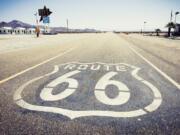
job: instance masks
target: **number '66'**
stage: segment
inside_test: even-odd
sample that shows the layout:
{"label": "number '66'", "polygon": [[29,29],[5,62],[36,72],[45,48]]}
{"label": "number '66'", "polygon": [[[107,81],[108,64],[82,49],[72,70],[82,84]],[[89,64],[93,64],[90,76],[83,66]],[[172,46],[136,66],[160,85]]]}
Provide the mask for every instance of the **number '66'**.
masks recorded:
{"label": "number '66'", "polygon": [[[129,100],[130,96],[130,93],[128,87],[123,83],[119,81],[113,80],[110,79],[118,74],[117,72],[109,72],[100,78],[100,79],[96,84],[94,93],[96,98],[101,102],[107,105],[120,105],[125,103]],[[81,71],[76,70],[65,74],[64,75],[57,78],[48,84],[47,85],[47,86],[43,88],[40,94],[41,99],[42,99],[45,101],[54,101],[61,100],[69,96],[75,92],[78,87],[78,81],[75,79],[71,78],[71,76],[75,75],[81,72]],[[119,91],[118,95],[114,98],[110,98],[106,95],[105,90],[109,85],[113,85],[117,87]],[[62,83],[68,83],[68,88],[61,92],[55,95],[52,94],[53,89],[58,85]]]}

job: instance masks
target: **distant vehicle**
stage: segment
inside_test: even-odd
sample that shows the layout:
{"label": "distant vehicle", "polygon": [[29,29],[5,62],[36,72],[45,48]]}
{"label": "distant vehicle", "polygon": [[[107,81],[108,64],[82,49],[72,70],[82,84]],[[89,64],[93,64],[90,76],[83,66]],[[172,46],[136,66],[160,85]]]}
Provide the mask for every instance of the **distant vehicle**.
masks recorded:
{"label": "distant vehicle", "polygon": [[59,34],[55,31],[52,31],[48,32],[44,32],[43,35],[55,35]]}

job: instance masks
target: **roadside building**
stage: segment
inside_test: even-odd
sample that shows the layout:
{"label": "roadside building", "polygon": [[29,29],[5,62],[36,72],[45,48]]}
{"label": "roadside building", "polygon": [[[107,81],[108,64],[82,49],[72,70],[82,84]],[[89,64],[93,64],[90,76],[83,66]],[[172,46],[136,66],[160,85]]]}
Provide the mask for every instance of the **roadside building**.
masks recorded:
{"label": "roadside building", "polygon": [[[10,28],[12,27],[0,27],[0,34],[36,34],[35,28],[30,28],[26,29],[22,27]],[[44,34],[45,32],[46,31],[42,28],[40,28],[40,34]],[[46,34],[48,31],[47,29]]]}
{"label": "roadside building", "polygon": [[26,34],[26,29],[21,27],[16,27],[18,28],[15,28],[13,32],[16,34]]}
{"label": "roadside building", "polygon": [[1,27],[0,30],[0,34],[12,34],[13,30],[11,27]]}
{"label": "roadside building", "polygon": [[175,24],[174,33],[174,35],[179,36],[180,36],[180,24]]}
{"label": "roadside building", "polygon": [[29,28],[27,29],[26,30],[26,34],[35,34],[35,28]]}

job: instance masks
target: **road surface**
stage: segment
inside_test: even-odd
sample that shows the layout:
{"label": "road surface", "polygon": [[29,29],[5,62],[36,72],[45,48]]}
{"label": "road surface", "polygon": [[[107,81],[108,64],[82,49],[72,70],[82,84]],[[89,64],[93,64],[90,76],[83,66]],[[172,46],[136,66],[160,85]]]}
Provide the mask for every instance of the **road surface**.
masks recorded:
{"label": "road surface", "polygon": [[[161,39],[143,37],[142,35],[138,36],[125,35],[121,34],[105,33],[107,34],[94,34],[78,35],[77,38],[71,38],[71,40],[59,41],[61,35],[56,36],[56,38],[39,43],[41,45],[36,45],[4,50],[0,52],[0,128],[0,134],[5,135],[13,134],[21,135],[30,134],[83,135],[156,135],[176,135],[180,134],[180,69],[180,50],[178,44],[179,41],[167,41],[160,42]],[[174,44],[167,44],[167,42],[178,42]],[[30,40],[26,40],[26,44],[30,44]],[[10,41],[2,41],[6,43]]]}

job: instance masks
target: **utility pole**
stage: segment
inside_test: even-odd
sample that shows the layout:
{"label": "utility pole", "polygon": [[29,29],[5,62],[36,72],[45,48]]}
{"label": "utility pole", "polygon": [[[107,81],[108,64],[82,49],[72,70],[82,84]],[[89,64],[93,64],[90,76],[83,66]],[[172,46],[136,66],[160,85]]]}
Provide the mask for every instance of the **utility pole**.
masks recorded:
{"label": "utility pole", "polygon": [[68,26],[69,24],[68,19],[66,20],[67,28],[67,33],[69,30]]}
{"label": "utility pole", "polygon": [[173,15],[173,11],[171,9],[170,21],[171,23],[172,21]]}
{"label": "utility pole", "polygon": [[145,26],[147,22],[144,21],[144,34],[145,32]]}

